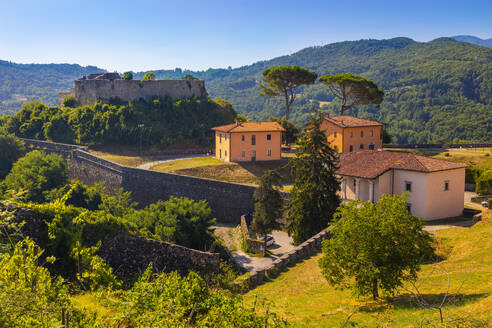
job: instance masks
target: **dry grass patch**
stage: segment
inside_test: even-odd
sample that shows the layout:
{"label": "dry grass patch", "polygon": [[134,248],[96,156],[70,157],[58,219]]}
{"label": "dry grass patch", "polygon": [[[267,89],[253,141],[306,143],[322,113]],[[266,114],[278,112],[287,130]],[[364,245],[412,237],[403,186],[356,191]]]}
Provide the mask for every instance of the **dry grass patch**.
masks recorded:
{"label": "dry grass patch", "polygon": [[[383,322],[387,322],[387,327],[416,327],[423,318],[435,319],[439,317],[437,311],[422,308],[417,305],[409,293],[402,290],[400,295],[381,302],[356,298],[348,291],[339,291],[332,288],[322,276],[317,262],[321,255],[317,255],[291,268],[274,279],[249,292],[246,296],[246,304],[253,304],[256,295],[270,303],[273,311],[281,314],[297,327],[341,327],[349,315],[353,313],[348,326],[377,327]],[[449,277],[450,294],[449,303],[443,309],[444,317],[470,315],[474,318],[488,322],[492,322],[492,248],[492,211],[487,211],[482,221],[469,228],[457,227],[434,232],[439,242],[439,255],[446,255],[446,259],[438,263],[423,265],[419,277],[420,290],[427,301],[440,302],[446,292]],[[411,287],[407,283],[406,288]]]}
{"label": "dry grass patch", "polygon": [[227,163],[219,160],[213,157],[205,157],[201,158],[184,159],[162,163],[153,167],[152,170],[163,172],[169,172],[184,175],[218,180],[228,182],[255,185],[263,173],[269,169],[275,169],[279,171],[282,177],[282,184],[292,183],[289,170],[286,165],[289,161],[285,159],[277,161],[264,161],[237,163]]}

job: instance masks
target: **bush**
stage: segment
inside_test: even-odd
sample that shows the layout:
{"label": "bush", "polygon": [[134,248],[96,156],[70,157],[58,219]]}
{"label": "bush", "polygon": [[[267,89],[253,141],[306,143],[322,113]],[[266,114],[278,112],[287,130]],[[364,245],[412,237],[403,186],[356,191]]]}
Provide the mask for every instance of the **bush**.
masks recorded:
{"label": "bush", "polygon": [[[32,240],[27,239],[17,244],[12,254],[5,254],[0,260],[0,306],[0,327],[59,327],[60,309],[69,307],[68,291],[64,285],[62,278],[52,279],[48,270],[38,264],[42,259],[43,251],[36,246]],[[53,261],[53,257],[46,260]]]}
{"label": "bush", "polygon": [[476,190],[479,195],[483,195],[490,194],[492,193],[492,170],[487,170],[481,174],[477,180]]}
{"label": "bush", "polygon": [[133,80],[133,75],[131,71],[127,71],[129,72],[124,72],[123,77],[122,79],[125,80]]}
{"label": "bush", "polygon": [[[40,103],[31,102],[26,104],[21,111],[12,116],[4,118],[8,132],[20,137],[82,144],[91,146],[108,144],[113,145],[138,146],[142,139],[142,146],[164,146],[185,141],[205,145],[211,145],[213,141],[213,134],[210,129],[215,126],[232,123],[237,115],[231,104],[224,100],[214,99],[183,99],[175,101],[169,98],[157,98],[146,101],[142,99],[129,103],[112,99],[113,104],[105,104],[97,103],[81,107],[71,108],[48,107]],[[138,127],[142,123],[144,127]]]}
{"label": "bush", "polygon": [[147,72],[144,76],[141,81],[146,81],[155,80],[156,78],[155,79],[155,74],[152,72]]}
{"label": "bush", "polygon": [[19,139],[13,135],[8,133],[4,130],[0,128],[0,179],[3,179],[10,171],[14,162],[18,160],[22,155],[24,153],[25,149],[23,142]]}
{"label": "bush", "polygon": [[29,153],[25,156],[19,159],[13,166],[10,172],[7,176],[4,181],[6,189],[16,192],[22,191],[26,193],[21,198],[26,201],[41,202],[45,200],[45,193],[53,189],[58,188],[66,184],[68,180],[68,174],[66,164],[62,156],[57,154],[47,154],[36,150]]}
{"label": "bush", "polygon": [[68,107],[73,108],[77,106],[77,101],[74,95],[67,95],[63,100],[63,105],[64,107]]}
{"label": "bush", "polygon": [[153,238],[174,243],[191,248],[202,250],[209,250],[214,240],[213,235],[209,229],[211,225],[215,224],[215,219],[211,217],[211,210],[205,201],[195,201],[185,197],[180,198],[172,197],[167,201],[160,201],[128,216],[128,221],[132,222],[139,227],[142,233]]}

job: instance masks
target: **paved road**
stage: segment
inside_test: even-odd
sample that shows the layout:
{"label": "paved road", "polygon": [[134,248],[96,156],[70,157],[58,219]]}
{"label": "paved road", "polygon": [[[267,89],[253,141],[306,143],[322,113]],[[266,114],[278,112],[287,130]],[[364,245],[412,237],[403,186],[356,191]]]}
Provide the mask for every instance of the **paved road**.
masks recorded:
{"label": "paved road", "polygon": [[248,271],[252,271],[254,269],[261,269],[265,268],[278,258],[284,254],[294,249],[296,247],[292,243],[292,238],[288,236],[287,232],[281,231],[273,231],[272,234],[276,243],[268,248],[272,253],[272,255],[265,257],[257,257],[251,256],[241,251],[237,251],[233,252],[233,256],[236,262],[241,266]]}
{"label": "paved road", "polygon": [[182,159],[200,158],[203,157],[213,157],[209,155],[192,155],[190,156],[180,156],[158,161],[150,162],[139,165],[138,168],[143,169],[149,170],[154,166],[163,163],[177,160]]}

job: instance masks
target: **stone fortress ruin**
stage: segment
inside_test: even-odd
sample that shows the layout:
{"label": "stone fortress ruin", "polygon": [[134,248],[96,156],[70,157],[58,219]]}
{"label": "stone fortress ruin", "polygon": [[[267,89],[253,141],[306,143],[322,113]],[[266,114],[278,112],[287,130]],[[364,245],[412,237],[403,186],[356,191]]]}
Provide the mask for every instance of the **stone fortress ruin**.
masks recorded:
{"label": "stone fortress ruin", "polygon": [[59,102],[61,106],[66,96],[73,95],[79,105],[85,105],[92,104],[96,102],[108,103],[113,99],[118,99],[125,102],[135,101],[142,98],[146,100],[149,100],[157,96],[162,98],[169,97],[174,100],[179,99],[198,97],[198,98],[207,97],[204,80],[150,80],[146,81],[134,80],[123,80],[118,73],[96,73],[85,76],[74,81],[74,87],[67,92],[59,92]]}

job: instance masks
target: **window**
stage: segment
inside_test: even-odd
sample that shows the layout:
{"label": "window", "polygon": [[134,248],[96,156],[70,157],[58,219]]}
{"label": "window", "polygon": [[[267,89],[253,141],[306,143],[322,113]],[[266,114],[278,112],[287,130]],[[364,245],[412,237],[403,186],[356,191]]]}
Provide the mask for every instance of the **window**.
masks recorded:
{"label": "window", "polygon": [[364,149],[364,145],[362,144],[361,143],[359,149],[362,150]]}
{"label": "window", "polygon": [[266,139],[267,141],[271,140],[271,134],[267,134]]}
{"label": "window", "polygon": [[334,134],[334,138],[337,138],[337,132],[335,130]]}
{"label": "window", "polygon": [[370,131],[370,136],[373,137],[374,136],[374,132],[372,128]]}
{"label": "window", "polygon": [[407,182],[409,181],[405,182],[405,190],[409,192],[413,191],[412,190],[412,182]]}
{"label": "window", "polygon": [[268,149],[267,152],[267,156],[270,156],[268,157],[272,156],[272,152],[271,149]]}
{"label": "window", "polygon": [[372,142],[370,145],[369,143],[368,149],[370,150],[374,150],[375,148],[375,146]]}
{"label": "window", "polygon": [[227,150],[225,150],[225,157],[227,157]]}
{"label": "window", "polygon": [[449,181],[444,181],[444,191],[449,191]]}
{"label": "window", "polygon": [[222,149],[220,149],[219,154],[219,158],[222,158]]}
{"label": "window", "polygon": [[256,135],[252,135],[251,138],[251,145],[256,145]]}
{"label": "window", "polygon": [[335,144],[334,149],[337,153],[338,152],[338,148]]}
{"label": "window", "polygon": [[219,134],[219,143],[222,143],[222,134]]}
{"label": "window", "polygon": [[224,134],[224,141],[227,141],[227,134]]}
{"label": "window", "polygon": [[412,214],[411,213],[411,209],[412,205],[408,203],[407,204],[407,209],[408,213]]}
{"label": "window", "polygon": [[242,135],[241,137],[241,141],[244,142],[245,140],[245,135]]}
{"label": "window", "polygon": [[244,158],[245,158],[245,151],[243,150],[241,154],[241,157]]}
{"label": "window", "polygon": [[353,145],[350,145],[349,147],[349,151],[352,152],[353,150]]}
{"label": "window", "polygon": [[361,139],[364,135],[364,132],[362,131],[360,131],[360,133]]}
{"label": "window", "polygon": [[353,136],[353,132],[351,131],[349,135],[350,135],[350,138],[354,137]]}

